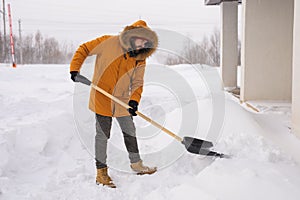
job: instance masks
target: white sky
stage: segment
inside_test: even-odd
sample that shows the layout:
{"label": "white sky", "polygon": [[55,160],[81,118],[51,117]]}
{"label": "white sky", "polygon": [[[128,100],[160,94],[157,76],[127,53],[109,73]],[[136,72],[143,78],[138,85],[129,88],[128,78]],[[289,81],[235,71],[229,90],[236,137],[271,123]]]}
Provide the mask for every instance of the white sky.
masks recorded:
{"label": "white sky", "polygon": [[[204,0],[151,0],[149,1],[135,0],[126,1],[122,0],[105,0],[107,1],[96,0],[6,0],[6,2],[11,4],[14,34],[18,34],[18,19],[22,20],[22,34],[34,33],[39,29],[46,37],[54,36],[60,41],[65,41],[72,42],[76,45],[104,34],[118,34],[126,25],[130,24],[140,18],[146,20],[148,24],[151,28],[169,29],[189,36],[196,40],[201,40],[204,34],[210,35],[214,28],[220,28],[220,6],[204,6]],[[3,30],[2,21],[0,27]],[[1,9],[2,7],[2,0],[1,1]]]}

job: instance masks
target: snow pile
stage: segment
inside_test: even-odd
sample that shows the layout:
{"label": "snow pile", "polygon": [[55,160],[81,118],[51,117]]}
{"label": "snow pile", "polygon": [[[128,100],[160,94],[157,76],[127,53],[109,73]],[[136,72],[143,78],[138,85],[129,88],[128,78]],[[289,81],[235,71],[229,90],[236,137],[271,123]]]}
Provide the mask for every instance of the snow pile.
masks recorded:
{"label": "snow pile", "polygon": [[[251,199],[270,199],[274,200],[289,199],[300,199],[300,167],[286,152],[264,136],[265,129],[257,121],[255,117],[240,106],[228,95],[225,100],[225,116],[222,132],[218,137],[216,149],[233,155],[232,159],[213,159],[190,154],[185,151],[181,144],[174,142],[172,138],[162,133],[153,136],[141,133],[139,141],[141,152],[158,152],[154,160],[149,159],[146,154],[145,161],[160,168],[156,174],[149,176],[138,176],[118,170],[121,166],[128,169],[129,162],[126,154],[116,155],[115,148],[110,147],[118,145],[118,149],[125,149],[118,127],[114,124],[109,152],[109,162],[113,169],[109,172],[118,187],[115,190],[95,185],[95,170],[91,147],[94,133],[94,118],[92,113],[79,117],[74,112],[73,104],[74,84],[69,78],[68,66],[58,65],[25,65],[14,69],[0,65],[0,159],[0,199],[99,199],[176,199],[226,199],[230,200]],[[182,65],[171,68],[189,78],[189,82],[194,86],[195,96],[192,100],[187,97],[179,100],[185,104],[181,108],[170,90],[161,91],[153,85],[146,88],[141,106],[141,111],[158,120],[162,120],[166,126],[175,132],[180,130],[179,126],[182,113],[196,102],[199,107],[198,118],[200,126],[196,135],[202,137],[201,132],[207,132],[212,114],[209,93],[203,83],[196,83],[198,78],[188,65]],[[172,142],[176,143],[170,149],[179,154],[164,164],[165,154],[169,157],[175,153],[161,151]],[[148,124],[139,119],[135,119],[138,129],[149,128]],[[86,135],[79,134],[85,144],[80,141],[76,131],[86,126]],[[198,66],[200,70],[213,74],[218,69],[212,68],[202,68]],[[268,122],[268,126],[275,127],[267,116],[262,115],[258,116]],[[80,109],[87,111],[86,98]],[[172,79],[172,76],[160,74],[161,78]],[[75,121],[81,119],[85,122],[81,124]],[[288,134],[288,129],[279,130]],[[142,139],[152,136],[150,141]],[[146,82],[152,81],[150,75]],[[217,79],[216,75],[209,77]],[[179,133],[184,136],[189,133]],[[185,87],[177,89],[183,91]],[[300,144],[295,138],[294,142]],[[88,87],[85,91],[88,95]],[[189,121],[193,122],[192,116]]]}

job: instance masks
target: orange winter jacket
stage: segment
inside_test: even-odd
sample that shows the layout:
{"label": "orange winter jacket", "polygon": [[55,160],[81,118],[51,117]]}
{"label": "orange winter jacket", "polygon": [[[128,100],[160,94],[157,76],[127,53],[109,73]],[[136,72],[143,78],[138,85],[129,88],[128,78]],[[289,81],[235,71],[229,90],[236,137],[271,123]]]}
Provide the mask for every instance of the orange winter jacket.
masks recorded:
{"label": "orange winter jacket", "polygon": [[[144,21],[140,20],[127,27],[117,36],[106,35],[80,45],[74,55],[70,65],[70,71],[79,71],[83,63],[87,56],[96,55],[96,58],[92,83],[126,103],[130,100],[140,101],[143,88],[143,80],[146,62],[145,59],[151,55],[156,50],[158,43],[158,39],[156,33],[150,29]],[[115,117],[128,116],[129,114],[127,110],[118,104],[114,102],[93,88],[91,88],[89,104],[89,108],[96,113],[105,116],[113,116]],[[132,57],[129,52],[133,50],[130,40],[133,37],[139,37],[144,38],[150,41],[151,47],[140,53]]]}

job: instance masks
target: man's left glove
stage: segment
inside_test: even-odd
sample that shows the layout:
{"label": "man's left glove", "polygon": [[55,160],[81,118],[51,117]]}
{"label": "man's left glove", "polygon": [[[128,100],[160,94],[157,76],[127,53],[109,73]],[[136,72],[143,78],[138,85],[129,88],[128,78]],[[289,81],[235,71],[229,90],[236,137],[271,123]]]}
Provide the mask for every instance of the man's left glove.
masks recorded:
{"label": "man's left glove", "polygon": [[77,71],[72,71],[70,72],[71,76],[71,78],[75,83],[75,80],[76,76],[80,73]]}
{"label": "man's left glove", "polygon": [[138,109],[138,102],[134,100],[130,100],[128,104],[131,108],[128,109],[128,112],[133,116],[137,116],[136,112]]}

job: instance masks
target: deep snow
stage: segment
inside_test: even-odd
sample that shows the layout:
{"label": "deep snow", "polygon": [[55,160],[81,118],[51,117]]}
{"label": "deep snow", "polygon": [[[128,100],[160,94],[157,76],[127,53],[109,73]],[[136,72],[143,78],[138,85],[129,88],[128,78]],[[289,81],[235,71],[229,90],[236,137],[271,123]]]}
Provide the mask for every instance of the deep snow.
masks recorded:
{"label": "deep snow", "polygon": [[[145,162],[159,167],[158,173],[150,176],[137,176],[131,173],[128,166],[129,162],[125,152],[122,137],[116,124],[113,126],[109,149],[109,163],[112,169],[110,173],[118,188],[115,190],[95,185],[95,170],[93,156],[94,116],[87,109],[88,87],[75,85],[69,78],[69,70],[67,65],[31,65],[19,66],[15,69],[5,65],[0,65],[0,170],[0,199],[150,199],[226,199],[231,200],[250,199],[295,200],[300,198],[300,169],[293,157],[287,154],[284,148],[276,143],[270,135],[266,136],[266,130],[276,129],[277,133],[292,138],[294,143],[300,144],[298,140],[290,134],[288,128],[289,110],[256,114],[243,108],[233,97],[220,91],[224,96],[225,114],[221,133],[215,136],[207,135],[213,115],[210,92],[192,67],[188,65],[181,65],[162,69],[171,73],[154,73],[160,71],[150,71],[146,77],[146,86],[140,108],[144,113],[158,120],[175,132],[182,130],[182,116],[186,117],[188,111],[188,126],[197,118],[199,126],[195,134],[188,131],[180,134],[211,138],[217,144],[215,149],[233,155],[233,159],[215,159],[188,154],[183,147],[166,134],[153,129],[141,119],[135,118],[138,130],[139,144]],[[180,81],[172,75],[173,71],[177,72],[187,79],[194,92],[194,100],[188,95],[178,95],[178,93],[186,94],[185,88],[180,88],[180,84],[171,85]],[[217,68],[195,66],[213,83],[217,83],[219,78]],[[168,80],[169,88],[150,83],[154,80]],[[177,91],[171,88],[179,86]],[[199,110],[194,110],[196,105]],[[276,125],[272,122],[276,119]]]}

